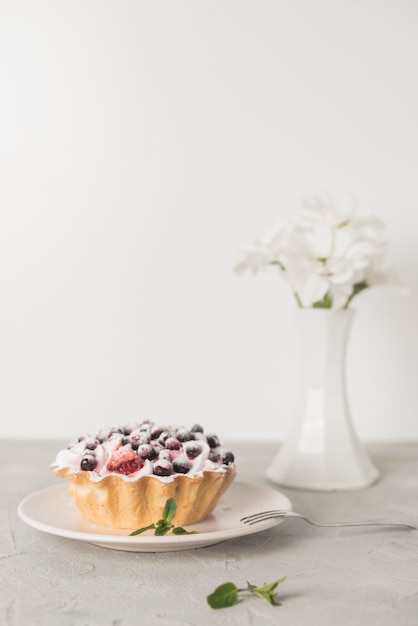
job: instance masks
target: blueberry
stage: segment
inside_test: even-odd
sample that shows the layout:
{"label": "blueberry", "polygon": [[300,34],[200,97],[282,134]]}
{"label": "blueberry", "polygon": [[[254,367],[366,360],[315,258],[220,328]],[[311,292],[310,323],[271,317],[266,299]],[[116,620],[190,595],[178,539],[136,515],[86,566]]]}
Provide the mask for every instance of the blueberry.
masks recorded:
{"label": "blueberry", "polygon": [[150,442],[149,436],[145,433],[141,432],[131,436],[132,443],[136,442],[137,447],[142,444],[149,444]]}
{"label": "blueberry", "polygon": [[234,462],[235,459],[233,453],[230,451],[224,451],[221,457],[222,462],[224,465],[228,465]]}
{"label": "blueberry", "polygon": [[188,459],[184,456],[177,456],[173,461],[173,468],[174,472],[178,473],[185,474],[189,472],[192,466],[192,464],[189,459]]}
{"label": "blueberry", "polygon": [[189,441],[194,439],[194,435],[191,432],[184,429],[179,429],[176,433],[177,438],[180,442],[184,442]]}
{"label": "blueberry", "polygon": [[218,439],[217,435],[211,434],[209,435],[207,435],[207,442],[210,447],[211,448],[215,448],[219,446],[220,444],[219,437]]}
{"label": "blueberry", "polygon": [[170,436],[170,435],[167,431],[163,431],[160,435],[157,442],[163,446],[165,445],[165,443]]}
{"label": "blueberry", "polygon": [[153,473],[158,476],[170,476],[173,472],[173,468],[172,464],[168,460],[162,459],[157,461],[156,461],[153,468]]}
{"label": "blueberry", "polygon": [[122,437],[121,441],[121,445],[123,446],[128,444],[132,442],[131,441],[129,437],[125,436],[123,437]]}
{"label": "blueberry", "polygon": [[138,447],[137,451],[138,455],[143,459],[153,460],[157,458],[158,455],[154,447],[149,444],[142,444]]}
{"label": "blueberry", "polygon": [[86,449],[90,450],[94,450],[97,446],[98,445],[96,441],[93,439],[88,439],[87,441],[86,439],[85,445]]}
{"label": "blueberry", "polygon": [[131,446],[133,450],[138,450],[138,448],[140,445],[140,441],[137,439],[133,439],[131,443]]}
{"label": "blueberry", "polygon": [[217,463],[220,461],[220,457],[219,453],[215,452],[214,450],[210,450],[208,457],[211,462]]}
{"label": "blueberry", "polygon": [[152,429],[150,435],[152,440],[154,440],[158,439],[163,431],[163,428],[159,427],[157,427]]}
{"label": "blueberry", "polygon": [[97,459],[92,455],[90,456],[86,456],[82,458],[80,465],[81,470],[86,471],[92,471],[96,468],[97,464]]}
{"label": "blueberry", "polygon": [[191,429],[191,432],[198,432],[203,433],[204,431],[203,427],[199,424],[195,424]]}
{"label": "blueberry", "polygon": [[170,461],[171,459],[170,451],[167,449],[162,449],[159,454],[158,458],[161,459],[165,459]]}
{"label": "blueberry", "polygon": [[184,447],[184,449],[186,453],[189,458],[195,458],[201,454],[202,450],[202,446],[197,442],[188,442]]}
{"label": "blueberry", "polygon": [[165,447],[170,450],[179,450],[181,447],[181,443],[178,439],[171,437],[170,437],[166,439],[165,443]]}

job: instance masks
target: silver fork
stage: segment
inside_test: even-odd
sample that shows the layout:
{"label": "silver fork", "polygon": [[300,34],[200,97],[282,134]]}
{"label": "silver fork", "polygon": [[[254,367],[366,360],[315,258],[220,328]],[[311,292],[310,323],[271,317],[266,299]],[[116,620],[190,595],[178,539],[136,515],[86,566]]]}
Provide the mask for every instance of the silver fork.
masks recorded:
{"label": "silver fork", "polygon": [[240,521],[248,525],[253,525],[269,519],[284,517],[282,518],[290,517],[299,518],[314,526],[323,527],[345,527],[368,526],[390,526],[413,530],[418,530],[418,527],[405,523],[401,523],[397,521],[387,520],[369,520],[350,522],[319,523],[313,521],[304,515],[293,511],[285,510],[272,510],[258,513],[241,518]]}

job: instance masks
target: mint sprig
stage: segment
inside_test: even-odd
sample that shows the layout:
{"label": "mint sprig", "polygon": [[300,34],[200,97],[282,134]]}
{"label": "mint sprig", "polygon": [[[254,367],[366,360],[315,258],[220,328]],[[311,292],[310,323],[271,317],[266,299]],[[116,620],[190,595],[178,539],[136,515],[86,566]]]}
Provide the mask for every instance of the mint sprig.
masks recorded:
{"label": "mint sprig", "polygon": [[216,588],[213,593],[207,596],[207,601],[211,608],[216,609],[225,608],[237,604],[239,599],[239,594],[244,593],[255,594],[264,599],[274,606],[280,606],[281,604],[278,600],[275,591],[277,586],[287,578],[284,577],[275,581],[258,586],[252,584],[247,581],[247,588],[239,589],[233,582],[228,582],[221,585]]}
{"label": "mint sprig", "polygon": [[217,587],[214,592],[207,597],[207,601],[211,608],[216,609],[228,607],[233,605],[238,602],[238,595],[239,591],[236,585],[231,582],[227,582]]}
{"label": "mint sprig", "polygon": [[159,536],[163,536],[170,532],[175,535],[179,535],[198,534],[198,531],[188,531],[181,527],[177,527],[172,524],[174,518],[176,514],[177,508],[176,502],[174,498],[169,498],[166,502],[162,514],[162,518],[156,522],[131,532],[129,536],[139,535],[148,530],[154,530],[154,535]]}

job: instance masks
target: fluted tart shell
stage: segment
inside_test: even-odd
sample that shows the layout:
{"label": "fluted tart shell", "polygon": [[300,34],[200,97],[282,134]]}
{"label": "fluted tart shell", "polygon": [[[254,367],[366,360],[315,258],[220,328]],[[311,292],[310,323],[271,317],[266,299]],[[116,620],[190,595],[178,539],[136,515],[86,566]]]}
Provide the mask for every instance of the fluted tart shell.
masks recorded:
{"label": "fluted tart shell", "polygon": [[210,515],[234,479],[236,473],[234,465],[227,465],[220,471],[204,471],[198,475],[189,477],[183,474],[175,475],[171,481],[163,481],[153,475],[145,475],[136,480],[127,480],[122,475],[110,474],[106,475],[97,480],[92,480],[88,471],[72,471],[68,468],[51,467],[55,474],[70,480],[70,493],[83,517],[94,523],[113,528],[132,530],[152,524],[160,519],[167,499],[172,497],[176,500],[177,510],[173,523],[177,526],[186,526],[203,520]]}

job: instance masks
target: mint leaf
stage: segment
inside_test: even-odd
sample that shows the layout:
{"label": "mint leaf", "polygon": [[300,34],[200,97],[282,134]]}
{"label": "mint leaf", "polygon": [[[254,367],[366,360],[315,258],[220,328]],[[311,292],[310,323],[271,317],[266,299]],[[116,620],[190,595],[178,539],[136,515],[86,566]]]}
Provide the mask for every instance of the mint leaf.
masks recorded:
{"label": "mint leaf", "polygon": [[154,524],[150,524],[150,525],[136,530],[132,532],[131,532],[129,536],[132,536],[140,534],[148,530],[156,528]]}
{"label": "mint leaf", "polygon": [[155,523],[131,532],[129,536],[132,536],[140,534],[148,530],[154,529],[154,535],[159,536],[164,536],[170,531],[175,535],[198,534],[198,531],[187,531],[181,527],[174,527],[171,523],[176,513],[177,507],[176,502],[174,498],[170,498],[166,501],[162,515],[162,518]]}
{"label": "mint leaf", "polygon": [[221,585],[216,588],[214,592],[207,597],[207,601],[211,608],[216,609],[228,607],[233,605],[238,602],[238,590],[235,584],[229,582]]}
{"label": "mint leaf", "polygon": [[265,583],[260,586],[253,585],[247,581],[247,588],[242,589],[238,589],[234,583],[228,582],[217,587],[214,592],[207,597],[207,601],[210,606],[215,609],[223,608],[231,606],[238,602],[238,594],[243,593],[253,593],[266,600],[273,606],[279,606],[282,604],[276,599],[275,588],[287,578],[285,577],[269,583]]}
{"label": "mint leaf", "polygon": [[199,531],[194,530],[188,531],[182,527],[172,527],[172,534],[177,535],[184,535],[199,534]]}
{"label": "mint leaf", "polygon": [[166,501],[162,516],[164,521],[171,523],[171,522],[175,516],[177,507],[176,502],[174,498],[170,498]]}
{"label": "mint leaf", "polygon": [[170,529],[170,526],[168,525],[158,525],[155,530],[154,535],[158,536],[162,536],[166,534],[167,534]]}
{"label": "mint leaf", "polygon": [[270,583],[266,583],[261,586],[255,587],[251,585],[252,591],[259,596],[267,600],[271,604],[275,606],[281,605],[281,603],[277,600],[275,592],[276,587],[286,579],[286,576],[276,581]]}

